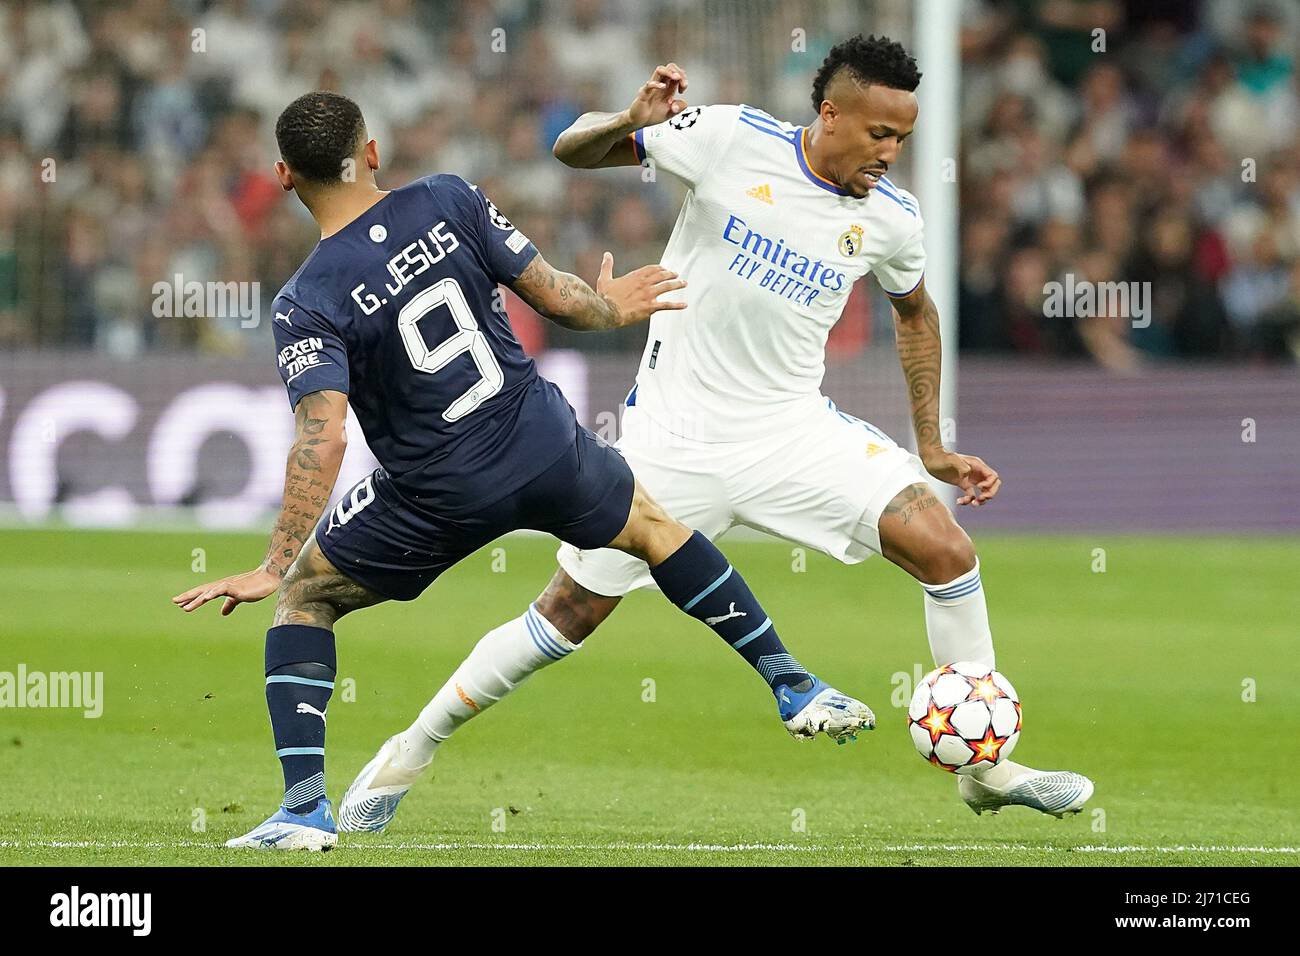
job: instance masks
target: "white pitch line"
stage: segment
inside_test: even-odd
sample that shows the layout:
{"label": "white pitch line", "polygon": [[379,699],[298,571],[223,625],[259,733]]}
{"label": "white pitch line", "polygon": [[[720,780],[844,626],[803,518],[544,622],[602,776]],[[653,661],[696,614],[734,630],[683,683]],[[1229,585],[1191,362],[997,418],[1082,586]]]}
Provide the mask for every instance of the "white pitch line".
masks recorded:
{"label": "white pitch line", "polygon": [[913,844],[881,847],[879,849],[886,852],[917,852],[931,850],[956,851],[1009,851],[1100,853],[1161,853],[1165,854],[1184,853],[1234,853],[1295,854],[1300,853],[1300,847],[1278,846],[1250,846],[1188,845],[1166,846],[1116,845],[1045,846],[1017,844],[1013,845],[979,844]]}
{"label": "white pitch line", "polygon": [[[703,852],[778,851],[821,852],[833,848],[804,844],[696,844],[641,843],[573,844],[456,842],[432,843],[365,843],[339,844],[338,849],[417,850],[424,851],[486,850],[539,851],[653,850]],[[55,841],[0,841],[0,849],[211,849],[223,847],[222,842]]]}
{"label": "white pitch line", "polygon": [[[431,851],[500,850],[529,852],[548,851],[659,851],[716,853],[766,851],[813,853],[826,852],[866,852],[889,853],[933,851],[1136,854],[1144,853],[1165,854],[1212,853],[1300,854],[1300,847],[1196,845],[1161,846],[1120,845],[1045,846],[1021,844],[913,844],[872,846],[749,843],[729,844],[631,842],[600,844],[452,842],[435,843],[365,843],[341,844],[335,849],[348,850],[365,849]],[[56,841],[0,841],[0,849],[217,849],[222,843],[209,842]]]}

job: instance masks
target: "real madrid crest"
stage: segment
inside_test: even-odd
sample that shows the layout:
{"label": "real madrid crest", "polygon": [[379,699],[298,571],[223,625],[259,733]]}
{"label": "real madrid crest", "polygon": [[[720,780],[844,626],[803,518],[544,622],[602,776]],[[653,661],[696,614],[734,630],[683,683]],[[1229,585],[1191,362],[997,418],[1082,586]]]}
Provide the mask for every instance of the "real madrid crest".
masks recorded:
{"label": "real madrid crest", "polygon": [[840,253],[847,257],[853,257],[859,253],[863,244],[863,229],[860,225],[854,224],[838,238],[838,248]]}

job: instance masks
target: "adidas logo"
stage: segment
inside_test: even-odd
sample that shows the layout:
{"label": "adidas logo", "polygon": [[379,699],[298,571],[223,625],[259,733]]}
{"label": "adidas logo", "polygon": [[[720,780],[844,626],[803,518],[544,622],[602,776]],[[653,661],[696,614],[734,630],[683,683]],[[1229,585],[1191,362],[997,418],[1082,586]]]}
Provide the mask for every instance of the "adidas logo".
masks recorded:
{"label": "adidas logo", "polygon": [[754,187],[746,191],[746,195],[750,197],[766,203],[770,205],[774,205],[770,185],[765,183],[759,186]]}

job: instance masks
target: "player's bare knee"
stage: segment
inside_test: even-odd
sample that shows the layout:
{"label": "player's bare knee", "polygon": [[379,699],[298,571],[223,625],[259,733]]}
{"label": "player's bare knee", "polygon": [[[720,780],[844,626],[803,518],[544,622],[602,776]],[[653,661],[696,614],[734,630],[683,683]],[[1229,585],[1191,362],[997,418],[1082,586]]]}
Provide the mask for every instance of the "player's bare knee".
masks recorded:
{"label": "player's bare knee", "polygon": [[967,534],[954,522],[949,530],[932,538],[917,564],[921,583],[934,585],[947,583],[960,577],[974,568],[976,563],[976,554],[974,546]]}
{"label": "player's bare knee", "polygon": [[679,548],[692,535],[692,530],[669,515],[655,503],[652,514],[647,518],[647,526],[642,547],[637,555],[653,567],[664,560]]}
{"label": "player's bare knee", "polygon": [[299,562],[295,562],[279,588],[279,593],[276,599],[276,626],[283,624],[307,624],[312,627],[332,627],[339,616],[330,602],[320,600],[315,586],[316,580],[299,570]]}
{"label": "player's bare knee", "polygon": [[275,626],[287,624],[300,624],[319,627],[331,628],[339,615],[330,603],[313,597],[311,585],[307,580],[291,580],[291,576],[287,576],[280,590],[273,622]]}
{"label": "player's bare knee", "polygon": [[609,615],[620,601],[620,597],[600,595],[580,585],[561,569],[556,574],[536,602],[537,611],[571,643],[580,643],[594,631]]}
{"label": "player's bare knee", "polygon": [[883,554],[924,584],[944,584],[961,576],[974,568],[976,561],[974,546],[965,532],[927,484],[918,482],[900,491],[882,513],[878,524]]}
{"label": "player's bare knee", "polygon": [[274,624],[301,624],[326,628],[332,628],[339,618],[354,610],[380,603],[385,599],[370,591],[337,570],[322,553],[314,542],[309,542],[287,573],[279,591]]}
{"label": "player's bare knee", "polygon": [[692,534],[691,530],[670,515],[638,485],[627,525],[622,533],[611,545],[645,561],[653,566],[663,560],[678,548]]}

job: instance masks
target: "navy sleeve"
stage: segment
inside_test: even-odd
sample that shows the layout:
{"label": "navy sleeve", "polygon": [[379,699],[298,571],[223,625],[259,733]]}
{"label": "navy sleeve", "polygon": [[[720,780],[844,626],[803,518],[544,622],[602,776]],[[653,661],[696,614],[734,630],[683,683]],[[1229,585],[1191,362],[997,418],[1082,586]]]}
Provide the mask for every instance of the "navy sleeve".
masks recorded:
{"label": "navy sleeve", "polygon": [[521,274],[538,252],[533,243],[511,223],[477,186],[455,177],[466,193],[465,200],[471,207],[470,212],[484,258],[493,279],[499,283],[510,284]]}
{"label": "navy sleeve", "polygon": [[333,390],[347,394],[350,388],[347,349],[335,329],[323,318],[281,295],[274,300],[272,325],[277,348],[277,367],[288,391],[291,408],[305,395],[322,390]]}

